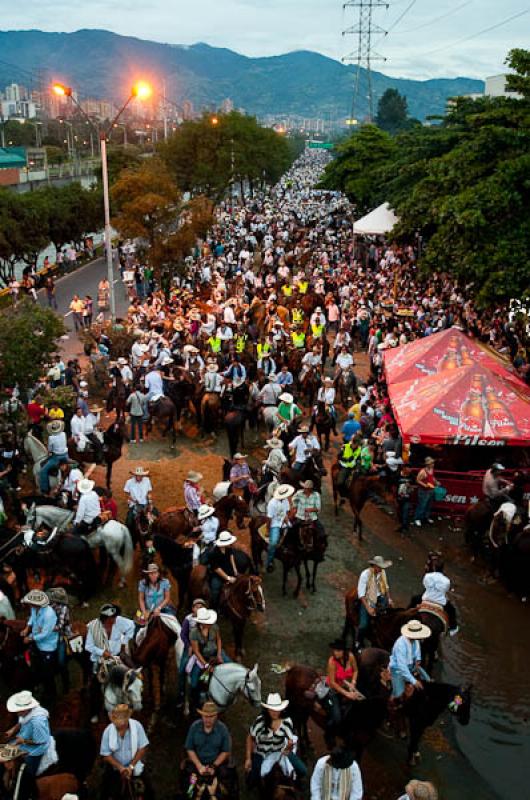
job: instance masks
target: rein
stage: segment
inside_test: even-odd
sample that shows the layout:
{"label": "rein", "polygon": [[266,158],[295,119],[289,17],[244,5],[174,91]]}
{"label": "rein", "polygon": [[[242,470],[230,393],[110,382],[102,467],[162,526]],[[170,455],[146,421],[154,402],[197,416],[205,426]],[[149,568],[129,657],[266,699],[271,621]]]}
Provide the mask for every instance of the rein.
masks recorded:
{"label": "rein", "polygon": [[215,672],[212,672],[210,684],[214,677],[227,694],[229,699],[229,702],[225,704],[216,703],[220,708],[224,709],[228,708],[230,704],[234,701],[239,691],[242,691],[245,696],[250,699],[246,691],[248,685],[248,681],[250,673],[250,670],[246,670],[245,678],[242,689],[230,690],[221,680]]}
{"label": "rein", "polygon": [[9,546],[15,541],[17,537],[21,535],[18,531],[12,538],[3,543],[0,547],[0,552],[2,552],[5,548]]}

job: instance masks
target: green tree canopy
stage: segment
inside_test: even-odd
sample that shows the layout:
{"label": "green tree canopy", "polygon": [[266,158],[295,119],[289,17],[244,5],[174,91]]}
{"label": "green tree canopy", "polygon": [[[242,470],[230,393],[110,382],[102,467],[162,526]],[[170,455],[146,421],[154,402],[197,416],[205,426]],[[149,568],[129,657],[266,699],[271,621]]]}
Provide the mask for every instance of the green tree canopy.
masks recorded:
{"label": "green tree canopy", "polygon": [[406,97],[402,95],[395,88],[389,88],[384,93],[379,100],[376,120],[377,126],[388,133],[395,134],[420,123],[409,117],[407,101]]}

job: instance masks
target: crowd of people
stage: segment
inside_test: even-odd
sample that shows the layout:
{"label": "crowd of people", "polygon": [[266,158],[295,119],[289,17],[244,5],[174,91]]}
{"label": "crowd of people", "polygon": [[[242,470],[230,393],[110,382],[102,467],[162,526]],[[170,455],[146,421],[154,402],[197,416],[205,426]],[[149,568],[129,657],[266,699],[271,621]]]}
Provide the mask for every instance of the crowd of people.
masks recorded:
{"label": "crowd of people", "polygon": [[[146,439],[145,425],[164,398],[201,408],[206,400],[220,417],[238,410],[251,425],[267,425],[266,454],[257,479],[244,453],[230,451],[229,490],[252,502],[263,493],[267,533],[266,571],[271,573],[286,530],[312,524],[323,539],[321,479],[322,449],[319,427],[323,420],[339,441],[337,488],[344,496],[355,476],[385,474],[395,487],[401,533],[429,523],[436,480],[434,459],[427,456],[416,475],[411,472],[380,369],[382,351],[455,325],[510,356],[522,379],[530,381],[524,335],[503,308],[486,319],[473,306],[470,287],[457,285],[442,271],[422,280],[417,273],[415,249],[375,243],[358,252],[351,233],[351,206],[343,196],[314,189],[328,156],[308,150],[274,189],[239,206],[221,202],[211,234],[198,244],[177,279],[160,287],[150,266],[138,263],[132,246],[119,251],[122,273],[132,274],[130,308],[122,323],[135,337],[129,354],[112,360],[112,335],[102,329],[95,357],[107,366],[114,389],[123,389],[133,445]],[[222,709],[203,697],[204,674],[228,659],[218,624],[222,592],[237,580],[236,534],[221,526],[214,503],[202,488],[202,475],[193,469],[182,487],[193,539],[193,564],[207,564],[209,599],[196,599],[181,626],[178,705],[184,704],[187,684],[198,717],[189,727],[182,756],[182,788],[189,797],[205,782],[212,797],[218,784],[236,786],[230,731],[219,717]],[[45,379],[51,389],[65,384],[73,389],[76,407],[66,415],[57,403],[45,409],[36,387],[26,408],[33,435],[46,442],[50,458],[39,474],[42,496],[66,494],[66,505],[74,510],[73,535],[87,534],[118,513],[111,491],[99,492],[87,469],[83,474],[68,449],[68,438],[80,455],[89,446],[100,464],[105,456],[99,405],[91,402],[78,363],[56,357]],[[259,786],[277,764],[296,786],[307,780],[312,800],[362,800],[362,771],[344,741],[317,761],[311,777],[300,755],[288,700],[271,691],[249,731],[244,755],[239,754],[249,786]],[[361,574],[357,586],[359,622],[353,647],[343,639],[331,641],[321,701],[329,733],[341,723],[348,705],[366,697],[358,688],[358,658],[370,637],[372,620],[392,606],[387,559],[375,554]],[[100,667],[110,658],[124,657],[133,638],[154,617],[176,614],[171,585],[151,552],[138,585],[138,615],[130,620],[115,603],[105,603],[89,625],[85,646],[94,668],[90,699],[93,721],[101,712]],[[156,784],[149,775],[149,739],[128,705],[117,704],[101,737],[100,751],[104,764],[102,798],[120,798],[123,781],[141,779],[145,792],[156,795]],[[10,787],[24,763],[26,783],[38,775],[52,738],[47,713],[27,690],[10,697],[7,709],[20,717],[0,755]],[[54,676],[61,665],[60,642],[70,623],[67,604],[58,594],[32,591],[23,598],[31,613],[22,635],[39,660],[46,696],[54,702]],[[388,689],[395,704],[421,689],[431,678],[422,665],[420,643],[431,630],[414,618],[403,625],[386,663]],[[449,598],[451,583],[439,554],[432,556],[426,569],[419,603],[428,603],[444,615],[450,633],[458,632],[457,614]],[[128,504],[127,526],[132,529],[139,515],[155,513],[156,489],[145,466],[137,465],[123,488]],[[19,490],[20,455],[6,439],[1,455],[0,480]],[[92,298],[74,296],[70,308],[76,330],[92,324]],[[411,780],[400,800],[437,800],[437,791],[430,782]],[[484,483],[487,497],[501,491],[502,465],[495,464]],[[357,352],[368,351],[370,374],[361,382],[355,372]],[[108,304],[109,284],[100,282],[97,304],[102,315]],[[59,469],[58,483],[52,490],[49,476]]]}

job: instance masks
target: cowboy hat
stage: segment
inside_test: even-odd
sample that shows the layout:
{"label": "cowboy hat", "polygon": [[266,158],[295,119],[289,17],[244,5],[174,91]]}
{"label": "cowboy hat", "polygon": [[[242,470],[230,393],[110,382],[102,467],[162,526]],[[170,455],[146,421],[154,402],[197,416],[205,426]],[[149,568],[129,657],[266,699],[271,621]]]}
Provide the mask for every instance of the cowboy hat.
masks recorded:
{"label": "cowboy hat", "polygon": [[50,603],[56,603],[66,605],[71,604],[66,591],[63,587],[54,587],[49,589],[46,593],[49,599]]}
{"label": "cowboy hat", "polygon": [[262,707],[263,707],[269,710],[277,711],[281,711],[285,709],[289,704],[289,700],[282,700],[280,693],[269,693],[267,697],[267,701],[261,703]]}
{"label": "cowboy hat", "polygon": [[17,745],[6,744],[1,746],[0,747],[0,763],[3,763],[14,760],[24,754],[25,756],[25,752]]}
{"label": "cowboy hat", "polygon": [[100,607],[99,612],[99,616],[107,618],[118,616],[120,612],[120,607],[113,603],[105,603]]}
{"label": "cowboy hat", "polygon": [[226,530],[220,532],[215,542],[215,547],[220,547],[229,546],[233,544],[237,541],[237,537],[233,535],[230,531]]}
{"label": "cowboy hat", "polygon": [[145,477],[149,475],[149,470],[143,469],[145,468],[141,466],[137,466],[134,470],[130,471],[130,475]]}
{"label": "cowboy hat", "polygon": [[354,755],[349,749],[338,746],[331,751],[329,758],[329,762],[332,767],[339,770],[343,770],[350,769],[355,759]]}
{"label": "cowboy hat", "polygon": [[116,362],[120,365],[125,365],[129,362],[128,361],[127,359],[123,357],[119,357]]}
{"label": "cowboy hat", "polygon": [[77,491],[81,494],[85,494],[89,492],[93,489],[95,485],[95,481],[85,478],[84,478],[77,483]]}
{"label": "cowboy hat", "polygon": [[208,372],[213,373],[217,373],[219,368],[217,364],[208,364],[207,369]]}
{"label": "cowboy hat", "polygon": [[162,367],[167,366],[173,363],[174,363],[174,359],[169,356],[165,355],[162,359],[159,365],[160,366]]}
{"label": "cowboy hat", "polygon": [[202,716],[207,717],[217,716],[220,712],[220,710],[215,703],[211,701],[208,701],[203,704],[202,709],[198,709],[198,713]]}
{"label": "cowboy hat", "polygon": [[98,404],[94,404],[90,406],[89,407],[89,411],[92,413],[99,413],[103,411],[105,407],[101,406],[96,405]]}
{"label": "cowboy hat", "polygon": [[286,499],[290,497],[294,494],[295,490],[291,485],[287,484],[282,484],[277,487],[273,494],[273,498],[277,500],[281,500]]}
{"label": "cowboy hat", "polygon": [[422,624],[419,620],[413,619],[401,627],[401,635],[402,635],[410,639],[425,639],[431,636],[431,630],[427,626]]}
{"label": "cowboy hat", "polygon": [[23,711],[27,711],[37,707],[39,704],[38,700],[34,698],[31,692],[27,690],[23,690],[9,697],[6,704],[7,710],[11,713],[17,713]]}
{"label": "cowboy hat", "polygon": [[300,482],[300,487],[304,489],[312,489],[314,488],[314,484],[312,480],[307,480],[303,482]]}
{"label": "cowboy hat", "polygon": [[190,470],[187,475],[186,480],[193,483],[197,483],[201,481],[203,477],[202,473],[192,470]]}
{"label": "cowboy hat", "polygon": [[266,440],[265,447],[269,449],[271,449],[283,447],[283,444],[281,440],[275,437],[271,437],[273,438]]}
{"label": "cowboy hat", "polygon": [[438,800],[438,794],[436,789],[432,783],[418,780],[412,780],[406,785],[405,789],[410,800]]}
{"label": "cowboy hat", "polygon": [[115,706],[109,714],[110,719],[112,723],[127,721],[131,718],[133,712],[128,705],[122,703]]}
{"label": "cowboy hat", "polygon": [[216,623],[217,619],[217,613],[215,610],[211,609],[201,606],[197,611],[195,615],[192,617],[193,621],[199,624],[211,625]]}
{"label": "cowboy hat", "polygon": [[287,392],[284,392],[279,396],[279,400],[286,403],[293,403],[294,400],[293,395]]}
{"label": "cowboy hat", "polygon": [[50,602],[47,594],[40,590],[34,589],[29,592],[23,597],[21,602],[25,604],[33,605],[39,607],[43,607],[48,606]]}
{"label": "cowboy hat", "polygon": [[309,433],[309,426],[304,424],[299,427],[299,433],[303,434],[304,433]]}
{"label": "cowboy hat", "polygon": [[82,388],[86,388],[88,385],[87,381],[83,380],[81,380],[79,384],[80,387]]}
{"label": "cowboy hat", "polygon": [[277,381],[277,375],[274,373],[270,373],[268,377],[268,381],[273,382]]}
{"label": "cowboy hat", "polygon": [[497,462],[492,465],[491,470],[502,471],[506,470],[505,469],[505,467],[501,464],[498,462]]}
{"label": "cowboy hat", "polygon": [[325,377],[324,382],[325,383],[329,383],[333,384],[334,381],[333,380],[331,377]]}
{"label": "cowboy hat", "polygon": [[201,521],[211,516],[215,513],[215,509],[211,506],[207,504],[202,504],[199,508],[197,514],[197,520]]}
{"label": "cowboy hat", "polygon": [[198,348],[193,345],[189,344],[184,346],[183,351],[185,353],[196,354],[200,352]]}
{"label": "cowboy hat", "polygon": [[248,456],[239,452],[234,455],[234,460],[246,459]]}
{"label": "cowboy hat", "polygon": [[381,556],[377,555],[370,559],[368,562],[370,565],[379,567],[382,569],[386,569],[392,566],[393,562],[390,560],[386,560]]}
{"label": "cowboy hat", "polygon": [[47,430],[49,434],[56,434],[61,433],[64,429],[64,422],[61,420],[54,420],[47,425]]}
{"label": "cowboy hat", "polygon": [[153,562],[148,564],[147,568],[143,570],[144,575],[145,574],[151,574],[156,572],[160,572],[160,568],[159,567],[156,563]]}
{"label": "cowboy hat", "polygon": [[434,458],[427,456],[424,461],[424,464],[427,465],[434,464],[435,462]]}

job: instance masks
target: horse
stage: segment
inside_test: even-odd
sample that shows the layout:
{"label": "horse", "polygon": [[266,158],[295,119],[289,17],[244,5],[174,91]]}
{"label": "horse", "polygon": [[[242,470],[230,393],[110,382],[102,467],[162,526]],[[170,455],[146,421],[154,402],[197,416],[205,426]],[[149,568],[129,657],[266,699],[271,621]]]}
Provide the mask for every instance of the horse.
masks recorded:
{"label": "horse", "polygon": [[307,404],[310,408],[313,404],[314,398],[317,392],[321,382],[321,375],[313,367],[309,367],[305,372],[302,378],[298,380],[300,395],[307,398]]}
{"label": "horse", "polygon": [[[33,474],[35,485],[39,487],[39,480],[40,470],[49,457],[47,447],[37,438],[29,430],[24,439],[23,445],[26,455],[32,459],[33,463]],[[59,480],[57,476],[50,473],[49,480],[50,488],[53,490],[58,486]]]}
{"label": "horse", "polygon": [[514,591],[524,602],[530,593],[530,525],[525,525],[517,511],[515,505],[506,503],[494,514],[488,536],[491,547],[491,552],[493,564],[499,575],[510,591]]}
{"label": "horse", "polygon": [[122,663],[117,663],[109,666],[105,681],[102,685],[105,711],[110,712],[119,704],[126,704],[136,711],[142,710],[142,701],[143,683],[141,677],[142,670],[131,668]]}
{"label": "horse", "polygon": [[[106,466],[106,486],[110,489],[112,476],[112,470],[114,462],[120,459],[122,455],[123,442],[128,439],[125,427],[125,420],[117,420],[110,424],[103,434],[104,447],[103,454],[103,462]],[[97,454],[89,442],[83,451],[78,450],[73,440],[69,440],[68,447],[69,457],[73,460],[78,462],[81,466],[94,463],[101,463],[97,458]]]}
{"label": "horse", "polygon": [[493,517],[493,507],[486,501],[480,501],[477,503],[469,506],[466,511],[464,519],[465,539],[466,543],[471,549],[474,560],[486,546],[488,534]]}
{"label": "horse", "polygon": [[409,722],[409,739],[407,759],[410,766],[416,765],[421,756],[419,750],[419,743],[426,728],[431,727],[444,710],[449,710],[453,717],[463,726],[467,726],[470,720],[471,704],[471,687],[464,688],[454,684],[433,682],[423,683],[423,689],[412,693],[411,697],[406,700],[403,707],[404,712]]}
{"label": "horse", "polygon": [[174,367],[173,372],[175,380],[168,382],[168,395],[174,404],[176,412],[176,417],[177,429],[182,430],[181,422],[182,412],[189,408],[190,402],[193,398],[195,391],[195,383],[193,377],[187,370],[182,367]]}
{"label": "horse", "polygon": [[296,489],[300,489],[300,484],[308,480],[312,481],[317,492],[321,492],[322,476],[326,476],[327,472],[323,465],[322,456],[320,450],[312,454],[304,463],[300,471],[289,467],[284,467],[281,472],[280,479],[281,483],[287,483],[291,485]]}
{"label": "horse", "polygon": [[208,695],[218,708],[225,710],[233,705],[240,693],[254,707],[259,708],[261,704],[261,682],[258,672],[258,667],[256,663],[251,670],[236,662],[222,663],[215,666],[211,674],[208,687]]}
{"label": "horse", "polygon": [[276,763],[265,777],[261,779],[261,784],[259,789],[259,793],[261,800],[303,800],[304,794],[302,787],[291,777],[286,776],[278,763]]}
{"label": "horse", "polygon": [[333,427],[333,421],[331,413],[326,409],[326,405],[324,401],[319,401],[312,417],[311,432],[315,426],[316,427],[318,440],[321,448],[322,448],[322,437],[324,437],[325,443],[325,451],[329,451],[330,441],[330,434]]}
{"label": "horse", "polygon": [[201,425],[204,432],[209,435],[215,436],[218,428],[221,408],[220,394],[213,392],[205,392],[202,396],[200,406],[200,411]]}
{"label": "horse", "polygon": [[[180,637],[180,625],[176,617],[166,614],[158,616],[152,616],[145,629],[137,638],[138,643],[131,648],[131,659],[137,667],[148,669],[150,673],[155,711],[159,711],[161,704],[161,699],[164,689],[168,655]],[[176,653],[177,663],[180,661],[179,652],[182,656],[182,649]]]}
{"label": "horse", "polygon": [[344,407],[348,406],[354,394],[357,390],[357,379],[354,371],[352,367],[340,370],[335,378],[334,385],[336,390],[340,397],[341,403]]}
{"label": "horse", "polygon": [[176,446],[176,435],[175,424],[177,412],[174,402],[169,397],[162,395],[154,402],[149,402],[148,406],[149,414],[149,418],[146,427],[149,434],[152,430],[153,426],[153,421],[157,421],[160,427],[163,428],[163,435],[166,436],[171,433],[172,446]]}
{"label": "horse", "polygon": [[115,378],[115,382],[111,387],[106,399],[106,410],[108,414],[114,410],[116,413],[116,422],[119,422],[125,419],[125,417],[127,406],[127,400],[130,392],[128,387],[123,381],[120,374],[118,373]]}
{"label": "horse", "polygon": [[[359,542],[363,539],[362,533],[363,529],[361,515],[362,509],[371,495],[375,493],[382,494],[385,485],[383,479],[378,475],[362,475],[353,475],[347,488],[345,495],[349,501],[354,517],[354,525],[353,534],[357,534]],[[338,474],[341,468],[339,464],[335,463],[332,467],[331,473],[332,477],[333,496],[335,515],[338,516],[338,505],[339,489],[337,483]]]}
{"label": "horse", "polygon": [[244,434],[246,419],[244,411],[233,407],[224,414],[224,425],[227,435],[229,446],[230,458],[233,458],[240,446],[243,451],[244,447]]}
{"label": "horse", "polygon": [[[265,612],[265,599],[262,584],[262,580],[259,576],[252,574],[239,574],[234,583],[227,584],[221,595],[220,609],[232,624],[236,661],[244,654],[243,638],[247,620],[254,611]],[[189,589],[190,596],[192,600],[198,597],[203,597],[208,603],[209,597],[209,590],[205,582],[205,567],[199,566],[193,568],[190,578]]]}
{"label": "horse", "polygon": [[[190,536],[197,525],[195,518],[183,507],[172,507],[161,513],[155,520],[152,527],[152,533],[165,536],[174,540]],[[234,513],[235,513],[237,525],[243,527],[245,518],[249,512],[248,504],[243,498],[235,494],[226,494],[218,499],[214,504],[216,516],[219,520],[221,529],[226,529]]]}

